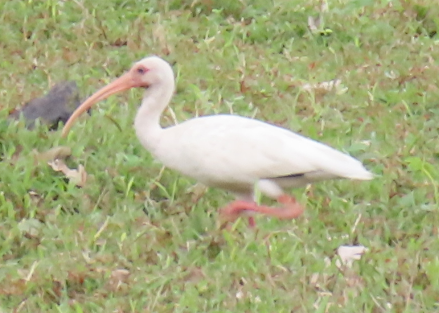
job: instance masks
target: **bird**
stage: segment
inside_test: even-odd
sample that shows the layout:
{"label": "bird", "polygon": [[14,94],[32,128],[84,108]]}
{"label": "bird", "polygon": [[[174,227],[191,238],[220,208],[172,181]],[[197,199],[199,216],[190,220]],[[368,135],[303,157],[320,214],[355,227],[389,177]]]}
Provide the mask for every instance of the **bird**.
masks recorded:
{"label": "bird", "polygon": [[[208,115],[190,119],[179,124],[164,128],[160,124],[161,115],[171,102],[175,89],[175,77],[171,65],[159,56],[151,55],[135,63],[130,70],[96,92],[81,104],[72,114],[64,126],[61,137],[66,137],[70,129],[79,116],[91,108],[94,104],[103,100],[114,94],[134,88],[144,88],[144,95],[134,120],[134,127],[138,140],[149,153],[166,167],[192,178],[209,187],[218,188],[232,193],[236,197],[233,201],[219,209],[220,220],[227,224],[235,221],[240,217],[247,217],[249,226],[255,227],[255,215],[260,214],[275,218],[287,220],[295,219],[302,215],[304,208],[294,197],[285,192],[285,189],[302,187],[319,181],[335,179],[371,180],[374,176],[360,161],[327,145],[275,125],[252,118],[231,114]],[[256,203],[255,196],[257,190],[264,195],[277,201],[279,205],[273,207]]]}

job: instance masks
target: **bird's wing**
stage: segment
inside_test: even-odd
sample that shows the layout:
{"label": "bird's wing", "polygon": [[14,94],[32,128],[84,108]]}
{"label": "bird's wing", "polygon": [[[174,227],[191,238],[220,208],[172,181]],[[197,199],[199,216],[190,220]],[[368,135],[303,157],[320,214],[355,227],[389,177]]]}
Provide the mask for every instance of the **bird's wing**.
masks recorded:
{"label": "bird's wing", "polygon": [[218,178],[231,180],[235,177],[254,179],[271,178],[303,174],[320,171],[336,176],[357,179],[372,179],[372,174],[366,170],[359,161],[326,145],[299,135],[282,128],[252,119],[237,116],[225,115],[217,115],[202,118],[198,118],[179,125],[175,128],[181,136],[178,150],[182,153],[182,157],[192,158],[197,161],[199,167],[210,171],[210,175],[217,174]]}

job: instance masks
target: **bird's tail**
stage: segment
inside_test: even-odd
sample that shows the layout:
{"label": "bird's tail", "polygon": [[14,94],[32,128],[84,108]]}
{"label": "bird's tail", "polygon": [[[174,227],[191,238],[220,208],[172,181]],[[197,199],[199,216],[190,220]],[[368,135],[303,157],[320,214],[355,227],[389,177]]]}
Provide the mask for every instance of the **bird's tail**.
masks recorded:
{"label": "bird's tail", "polygon": [[375,176],[374,174],[370,172],[365,168],[363,166],[362,170],[353,172],[345,176],[347,178],[359,180],[372,180]]}

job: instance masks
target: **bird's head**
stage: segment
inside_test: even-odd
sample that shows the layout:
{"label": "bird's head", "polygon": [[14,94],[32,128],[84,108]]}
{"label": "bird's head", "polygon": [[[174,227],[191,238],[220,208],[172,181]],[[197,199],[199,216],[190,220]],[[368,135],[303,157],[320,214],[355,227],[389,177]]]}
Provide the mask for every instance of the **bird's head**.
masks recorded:
{"label": "bird's head", "polygon": [[165,80],[174,79],[174,75],[171,66],[167,62],[160,58],[156,56],[153,56],[142,59],[133,65],[129,72],[117,79],[123,81],[119,85],[124,85],[127,89],[135,87],[139,87],[148,88],[149,86],[157,84]]}
{"label": "bird's head", "polygon": [[75,121],[81,114],[85,112],[94,104],[105,99],[114,94],[133,88],[148,88],[166,81],[174,81],[174,76],[173,71],[170,65],[164,60],[156,56],[149,56],[135,63],[129,71],[98,91],[90,97],[74,111],[65,125],[62,132],[64,138]]}

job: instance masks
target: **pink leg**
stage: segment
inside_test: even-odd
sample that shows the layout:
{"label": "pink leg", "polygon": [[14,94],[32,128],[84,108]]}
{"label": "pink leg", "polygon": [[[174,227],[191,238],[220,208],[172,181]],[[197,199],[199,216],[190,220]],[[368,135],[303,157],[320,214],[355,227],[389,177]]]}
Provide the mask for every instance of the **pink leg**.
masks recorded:
{"label": "pink leg", "polygon": [[[283,194],[276,200],[284,206],[279,208],[264,206],[258,206],[255,202],[242,201],[238,200],[231,203],[226,207],[220,210],[220,215],[222,219],[226,222],[233,222],[242,215],[246,211],[251,211],[273,217],[276,217],[280,219],[293,219],[299,217],[303,212],[303,207],[294,199],[296,198]],[[249,217],[248,219],[250,227],[255,227],[255,222],[253,217]]]}

